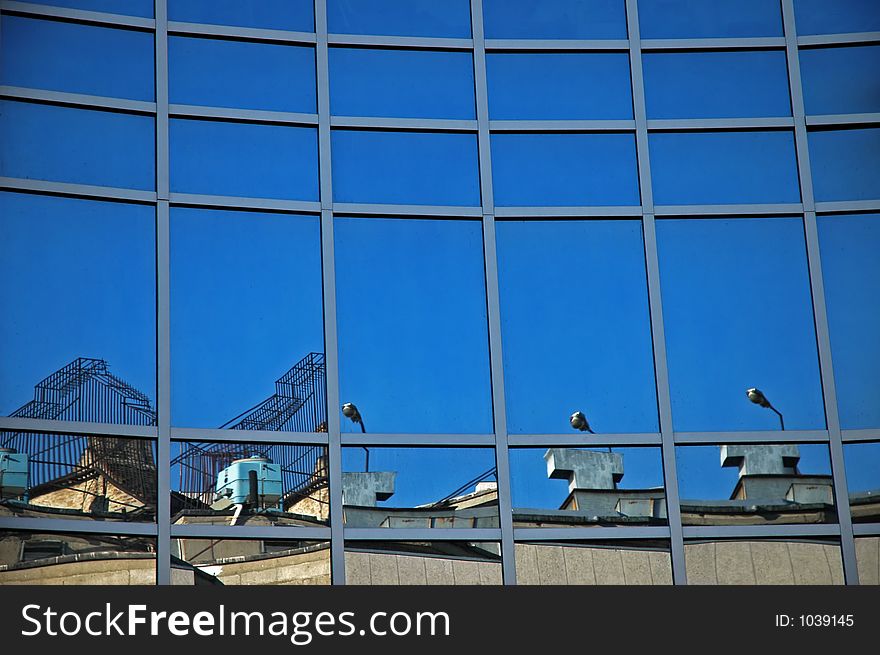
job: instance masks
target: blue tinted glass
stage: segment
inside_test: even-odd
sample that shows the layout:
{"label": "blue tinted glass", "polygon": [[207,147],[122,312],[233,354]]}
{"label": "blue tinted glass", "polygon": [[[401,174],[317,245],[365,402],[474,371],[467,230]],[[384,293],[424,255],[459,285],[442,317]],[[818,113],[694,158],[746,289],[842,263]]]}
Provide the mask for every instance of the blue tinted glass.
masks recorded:
{"label": "blue tinted glass", "polygon": [[[844,444],[843,448],[846,470],[846,474],[853,522],[867,522],[876,523],[880,518],[880,510],[878,506],[877,497],[880,492],[880,442]],[[865,584],[865,580],[860,580],[860,584]]]}
{"label": "blue tinted glass", "polygon": [[823,523],[837,523],[835,499],[828,446],[823,444],[733,444],[718,446],[677,446],[675,450],[683,525],[701,525]]}
{"label": "blue tinted glass", "polygon": [[[63,367],[73,364],[45,386],[41,396],[19,415],[50,419],[147,424],[156,422],[151,409],[143,408],[137,393],[145,395],[154,408],[156,374],[154,208],[149,206],[22,194],[0,192],[0,306],[16,310],[5,312],[0,327],[0,415],[10,414],[36,398],[35,386]],[[116,394],[109,373],[131,385]]]}
{"label": "blue tinted glass", "polygon": [[880,30],[880,4],[873,0],[794,0],[797,31],[800,35],[867,32]]}
{"label": "blue tinted glass", "polygon": [[312,0],[168,0],[168,18],[173,21],[215,24],[307,32],[314,32],[314,12]]}
{"label": "blue tinted glass", "polygon": [[169,87],[170,101],[174,103],[310,113],[316,113],[315,49],[307,47],[213,39],[177,37],[171,36],[169,40]]}
{"label": "blue tinted glass", "polygon": [[334,115],[470,119],[475,118],[473,64],[472,55],[467,52],[438,52],[414,50],[379,50],[352,48],[331,48],[329,52],[330,73],[331,109]]}
{"label": "blue tinted glass", "polygon": [[480,206],[480,195],[476,136],[472,134],[439,134],[431,133],[334,130],[332,134],[332,149],[333,194],[336,201],[351,202],[467,206]]}
{"label": "blue tinted glass", "polygon": [[841,424],[844,429],[880,428],[880,343],[877,338],[880,331],[880,261],[880,214],[863,215],[819,217],[818,221],[826,303],[831,341],[837,397]]}
{"label": "blue tinted glass", "polygon": [[789,132],[716,132],[712,133],[651,133],[649,139],[654,198],[659,205],[700,204],[779,203],[800,202],[800,195],[793,134]]}
{"label": "blue tinted glass", "polygon": [[[505,379],[509,431],[513,433],[574,433],[568,421],[571,414],[582,410],[597,433],[657,431],[657,411],[641,223],[637,221],[586,221],[497,222],[497,242]],[[602,320],[582,320],[590,315]]]}
{"label": "blue tinted glass", "polygon": [[471,34],[470,4],[468,0],[383,0],[327,0],[327,13],[328,29],[330,33],[469,38]]}
{"label": "blue tinted glass", "polygon": [[171,120],[171,190],[177,192],[218,195],[306,200],[318,200],[317,160],[317,129],[309,128],[213,121],[185,120]]}
{"label": "blue tinted glass", "polygon": [[151,33],[45,20],[37,20],[5,15],[2,19],[2,52],[0,56],[0,81],[6,85],[151,101],[154,99],[154,84],[153,37]]}
{"label": "blue tinted glass", "polygon": [[835,130],[810,132],[808,137],[814,193],[816,201],[855,200],[878,199],[880,195],[880,129],[856,129],[852,130]]}
{"label": "blue tinted glass", "polygon": [[639,205],[639,195],[636,160],[635,140],[632,134],[493,134],[491,138],[494,194],[496,204],[510,206],[545,206]]}
{"label": "blue tinted glass", "polygon": [[28,0],[34,4],[38,4],[100,12],[128,15],[150,18],[154,17],[154,0]]}
{"label": "blue tinted glass", "polygon": [[[335,224],[335,252],[341,401],[356,404],[368,432],[455,433],[489,433],[493,429],[489,370],[486,303],[480,221],[398,219],[336,219]],[[360,432],[360,428],[343,417],[343,430]]]}
{"label": "blue tinted glass", "polygon": [[538,2],[531,0],[482,0],[486,38],[495,39],[627,39],[625,4],[623,0],[542,0]]}
{"label": "blue tinted glass", "polygon": [[622,53],[489,53],[486,59],[488,80],[490,117],[495,119],[631,119],[633,115],[628,54]]}
{"label": "blue tinted glass", "polygon": [[795,218],[740,218],[732,220],[710,219],[660,220],[657,224],[661,284],[674,426],[679,431],[745,430],[779,430],[779,419],[771,410],[749,401],[745,391],[757,387],[782,415],[787,429],[822,429],[825,425],[802,221]]}
{"label": "blue tinted glass", "polygon": [[877,73],[880,68],[880,45],[868,46],[809,49],[800,49],[799,57],[802,76],[805,107],[807,114],[867,113],[880,111],[880,78]]}
{"label": "blue tinted glass", "polygon": [[643,57],[647,118],[717,118],[740,117],[774,117],[791,115],[785,51],[725,51],[721,52],[647,53]]}
{"label": "blue tinted glass", "polygon": [[[173,421],[178,426],[235,428],[228,421],[250,419],[242,428],[314,432],[327,415],[324,405],[323,340],[320,230],[317,217],[175,208],[171,217],[171,276]],[[298,388],[274,383],[291,370],[299,373]],[[240,415],[264,401],[279,411]]]}
{"label": "blue tinted glass", "polygon": [[665,38],[744,37],[783,36],[783,31],[779,0],[676,0],[675,0],[638,0],[640,35],[642,39]]}
{"label": "blue tinted glass", "polygon": [[155,189],[155,144],[154,121],[152,117],[12,101],[0,101],[0,176],[149,190]]}

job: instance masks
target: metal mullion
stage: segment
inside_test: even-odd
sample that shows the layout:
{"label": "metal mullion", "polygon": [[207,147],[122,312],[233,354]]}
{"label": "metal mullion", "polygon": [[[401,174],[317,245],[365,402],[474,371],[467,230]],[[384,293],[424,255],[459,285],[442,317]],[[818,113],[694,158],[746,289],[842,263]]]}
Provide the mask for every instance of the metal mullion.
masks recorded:
{"label": "metal mullion", "polygon": [[341,440],[343,446],[414,447],[495,447],[495,434],[390,434],[372,433],[362,434],[357,432],[342,433]]}
{"label": "metal mullion", "polygon": [[655,206],[654,216],[667,216],[682,217],[691,215],[700,217],[713,216],[723,216],[727,218],[735,218],[759,215],[801,215],[804,210],[803,203],[778,203],[774,204],[738,204],[716,205],[683,205]]}
{"label": "metal mullion", "polygon": [[110,424],[17,417],[0,417],[0,431],[69,434],[87,434],[151,439],[155,439],[158,433],[156,426]]}
{"label": "metal mullion", "polygon": [[781,37],[720,38],[707,38],[659,39],[646,39],[641,41],[641,49],[648,51],[683,51],[706,50],[771,50],[775,49],[782,50],[785,46],[785,39]]}
{"label": "metal mullion", "polygon": [[636,126],[634,120],[622,119],[552,120],[505,120],[489,120],[489,128],[491,132],[606,132],[633,132]]}
{"label": "metal mullion", "polygon": [[[487,541],[497,542],[502,538],[502,530],[495,528],[344,528],[345,539],[349,541]],[[506,580],[504,584],[509,584]]]}
{"label": "metal mullion", "polygon": [[75,519],[23,517],[0,517],[0,530],[13,530],[47,532],[100,534],[112,535],[153,536],[157,535],[157,525],[153,523],[144,523],[88,520]]}
{"label": "metal mullion", "polygon": [[795,125],[793,117],[755,117],[751,118],[700,118],[672,119],[652,119],[647,121],[648,131],[680,132],[703,131],[741,131],[752,130],[771,131],[790,130]]}
{"label": "metal mullion", "polygon": [[853,531],[855,536],[880,536],[880,523],[861,523],[853,525]]}
{"label": "metal mullion", "polygon": [[238,197],[232,196],[220,196],[196,194],[176,193],[169,193],[169,201],[174,205],[202,207],[210,207],[220,209],[247,209],[261,211],[307,214],[317,214],[321,210],[319,202],[275,199]]}
{"label": "metal mullion", "polygon": [[849,33],[822,35],[817,35],[801,36],[796,38],[797,45],[803,47],[817,47],[833,45],[850,44],[863,44],[880,43],[880,32],[864,32],[860,33]]}
{"label": "metal mullion", "polygon": [[362,215],[393,216],[402,217],[407,216],[456,219],[465,218],[482,218],[481,207],[457,206],[400,205],[363,203],[333,203],[334,214],[338,216],[343,215]]}
{"label": "metal mullion", "polygon": [[637,0],[626,0],[626,7],[634,116],[636,123],[636,140],[641,201],[646,270],[653,348],[665,489],[670,536],[673,582],[680,585],[687,583],[673,429],[662,308],[651,174],[645,96],[641,57],[641,47]]}
{"label": "metal mullion", "polygon": [[847,213],[870,212],[880,212],[880,199],[876,200],[820,202],[815,203],[817,213]]}
{"label": "metal mullion", "polygon": [[773,431],[728,432],[675,432],[675,444],[708,444],[706,445],[742,443],[829,443],[829,432],[825,430],[808,430],[801,431],[797,430]]}
{"label": "metal mullion", "polygon": [[212,119],[236,122],[263,123],[282,125],[292,125],[317,126],[318,118],[316,114],[235,108],[215,107],[192,105],[172,104],[169,108],[170,114],[175,117]]}
{"label": "metal mullion", "polygon": [[169,21],[168,26],[168,32],[176,36],[211,37],[225,38],[231,40],[241,40],[267,42],[312,45],[316,44],[316,34],[303,32],[211,24],[194,23],[175,21]]}
{"label": "metal mullion", "polygon": [[133,29],[140,31],[150,31],[154,29],[155,21],[149,18],[102,12],[98,12],[32,3],[7,1],[4,0],[0,5],[3,13],[16,14],[32,17],[58,18],[74,22],[97,24],[115,27]]}
{"label": "metal mullion", "polygon": [[757,539],[779,537],[818,537],[825,536],[834,537],[840,534],[839,524],[759,524],[755,525],[692,526],[684,526],[683,531],[686,539]]}
{"label": "metal mullion", "polygon": [[0,86],[0,97],[28,101],[33,101],[45,104],[91,108],[99,110],[115,110],[121,113],[132,113],[150,115],[154,114],[156,110],[155,102],[133,100],[127,99],[57,91],[25,87],[7,86]]}
{"label": "metal mullion", "polygon": [[808,141],[799,58],[793,0],[782,0],[782,11],[789,75],[790,89],[795,128],[798,170],[804,207],[804,227],[811,289],[826,420],[830,438],[830,452],[838,518],[844,571],[847,584],[858,584],[858,571],[843,451],[841,429],[838,411],[822,271],[818,230],[811,173]]}
{"label": "metal mullion", "polygon": [[194,441],[231,442],[235,443],[246,442],[285,444],[304,444],[325,445],[329,442],[325,433],[309,432],[305,433],[263,430],[239,430],[192,428],[170,427],[170,439],[177,441]]}
{"label": "metal mullion", "polygon": [[640,206],[592,206],[570,207],[559,206],[553,207],[523,207],[507,206],[496,208],[494,216],[496,220],[501,219],[519,219],[523,218],[536,219],[546,218],[552,220],[562,218],[590,218],[641,217],[642,211]]}
{"label": "metal mullion", "polygon": [[403,49],[453,50],[470,51],[473,45],[472,39],[456,38],[397,36],[346,34],[334,33],[336,34],[328,34],[328,43],[333,46],[348,46]]}
{"label": "metal mullion", "polygon": [[841,430],[842,438],[844,442],[880,441],[880,429],[875,428],[873,429],[859,429]]}
{"label": "metal mullion", "polygon": [[495,454],[503,581],[505,585],[516,585],[515,552],[508,443],[506,408],[502,352],[499,291],[496,248],[496,239],[489,126],[488,89],[482,1],[471,0],[471,13],[476,111],[478,126],[478,148],[482,213],[483,243],[489,348],[495,442]]}
{"label": "metal mullion", "polygon": [[868,113],[844,114],[829,114],[806,116],[806,122],[807,126],[826,126],[871,127],[880,122],[880,113],[874,112]]}
{"label": "metal mullion", "polygon": [[634,433],[630,434],[590,434],[589,439],[581,438],[567,434],[521,434],[508,436],[509,447],[543,447],[547,446],[572,447],[581,447],[585,448],[607,446],[661,445],[662,441],[660,433]]}
{"label": "metal mullion", "polygon": [[157,199],[155,191],[149,191],[79,184],[20,178],[0,177],[0,189],[17,191],[34,192],[57,195],[97,198],[111,201],[115,200],[154,205]]}
{"label": "metal mullion", "polygon": [[668,526],[611,527],[607,526],[596,526],[598,527],[544,528],[514,528],[514,534],[517,542],[526,541],[579,541],[612,540],[658,539],[669,540],[670,534]]}
{"label": "metal mullion", "polygon": [[330,529],[325,527],[275,525],[267,526],[246,526],[196,524],[172,525],[171,534],[172,539],[195,539],[199,538],[212,539],[246,539],[269,540],[311,540],[326,541],[330,539]]}
{"label": "metal mullion", "polygon": [[403,118],[397,117],[367,117],[345,116],[332,116],[331,121],[331,127],[379,130],[448,132],[477,132],[477,120],[460,119]]}
{"label": "metal mullion", "polygon": [[489,52],[506,51],[617,51],[625,52],[628,48],[628,42],[624,39],[591,40],[587,39],[553,40],[529,39],[483,39],[484,50]]}

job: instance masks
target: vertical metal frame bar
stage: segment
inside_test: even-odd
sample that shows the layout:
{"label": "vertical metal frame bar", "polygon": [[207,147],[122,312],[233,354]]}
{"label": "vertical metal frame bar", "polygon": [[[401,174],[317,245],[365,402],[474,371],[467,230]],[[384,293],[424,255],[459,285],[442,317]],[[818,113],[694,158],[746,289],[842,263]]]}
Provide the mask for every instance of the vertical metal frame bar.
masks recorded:
{"label": "vertical metal frame bar", "polygon": [[331,562],[332,585],[345,585],[345,563],[341,460],[342,456],[340,416],[339,411],[340,401],[336,310],[335,257],[334,247],[331,150],[328,37],[326,0],[314,0],[316,39],[316,64],[319,158],[319,178],[320,182],[323,309],[325,347],[326,391],[328,426],[328,459],[330,500]]}
{"label": "vertical metal frame bar", "polygon": [[781,0],[792,109],[794,118],[798,171],[804,210],[804,225],[810,282],[826,419],[830,440],[830,454],[841,542],[843,565],[846,584],[859,584],[857,563],[839,417],[834,376],[820,253],[820,248],[809,154],[809,148],[805,114],[793,0]]}
{"label": "vertical metal frame bar", "polygon": [[626,9],[634,116],[636,124],[636,140],[646,269],[660,428],[664,479],[671,544],[671,554],[674,585],[687,584],[686,575],[683,536],[677,478],[677,472],[663,320],[650,164],[647,123],[641,56],[641,47],[637,0],[626,0]]}
{"label": "vertical metal frame bar", "polygon": [[478,145],[482,214],[483,242],[493,409],[500,527],[503,583],[507,585],[516,585],[516,570],[506,410],[501,339],[500,306],[497,265],[490,141],[485,43],[483,21],[482,0],[471,0],[471,11],[476,110],[478,125]]}

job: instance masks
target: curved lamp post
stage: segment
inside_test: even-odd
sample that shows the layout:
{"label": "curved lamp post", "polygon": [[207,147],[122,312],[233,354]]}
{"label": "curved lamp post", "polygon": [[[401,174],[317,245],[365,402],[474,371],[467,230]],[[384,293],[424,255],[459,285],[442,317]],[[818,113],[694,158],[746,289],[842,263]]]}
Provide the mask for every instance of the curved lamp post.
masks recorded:
{"label": "curved lamp post", "polygon": [[[352,403],[344,403],[341,409],[342,413],[354,423],[359,424],[363,433],[366,433],[364,422],[360,413],[356,406]],[[365,472],[369,472],[369,450],[366,446],[362,446],[365,452]]]}
{"label": "curved lamp post", "polygon": [[760,406],[771,410],[777,414],[779,418],[782,431],[785,431],[784,420],[782,413],[777,410],[760,390],[756,388],[751,388],[746,391],[746,395],[749,401]]}

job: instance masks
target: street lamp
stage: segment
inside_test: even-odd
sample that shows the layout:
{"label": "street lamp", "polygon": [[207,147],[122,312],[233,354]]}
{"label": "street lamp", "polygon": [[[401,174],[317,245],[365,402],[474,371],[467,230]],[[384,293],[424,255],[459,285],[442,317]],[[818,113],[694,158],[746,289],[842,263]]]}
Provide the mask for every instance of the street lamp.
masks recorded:
{"label": "street lamp", "polygon": [[747,397],[751,402],[760,406],[771,410],[777,414],[780,421],[781,429],[785,431],[783,414],[777,410],[760,390],[756,388],[751,388],[746,391]]}
{"label": "street lamp", "polygon": [[[341,409],[342,413],[354,423],[359,424],[363,433],[366,433],[364,422],[360,413],[356,406],[352,403],[344,403]],[[362,446],[365,452],[365,472],[369,472],[369,450],[366,446]]]}
{"label": "street lamp", "polygon": [[585,415],[580,411],[576,411],[571,415],[569,420],[572,428],[582,432],[586,431],[592,434],[595,434],[590,425]]}

